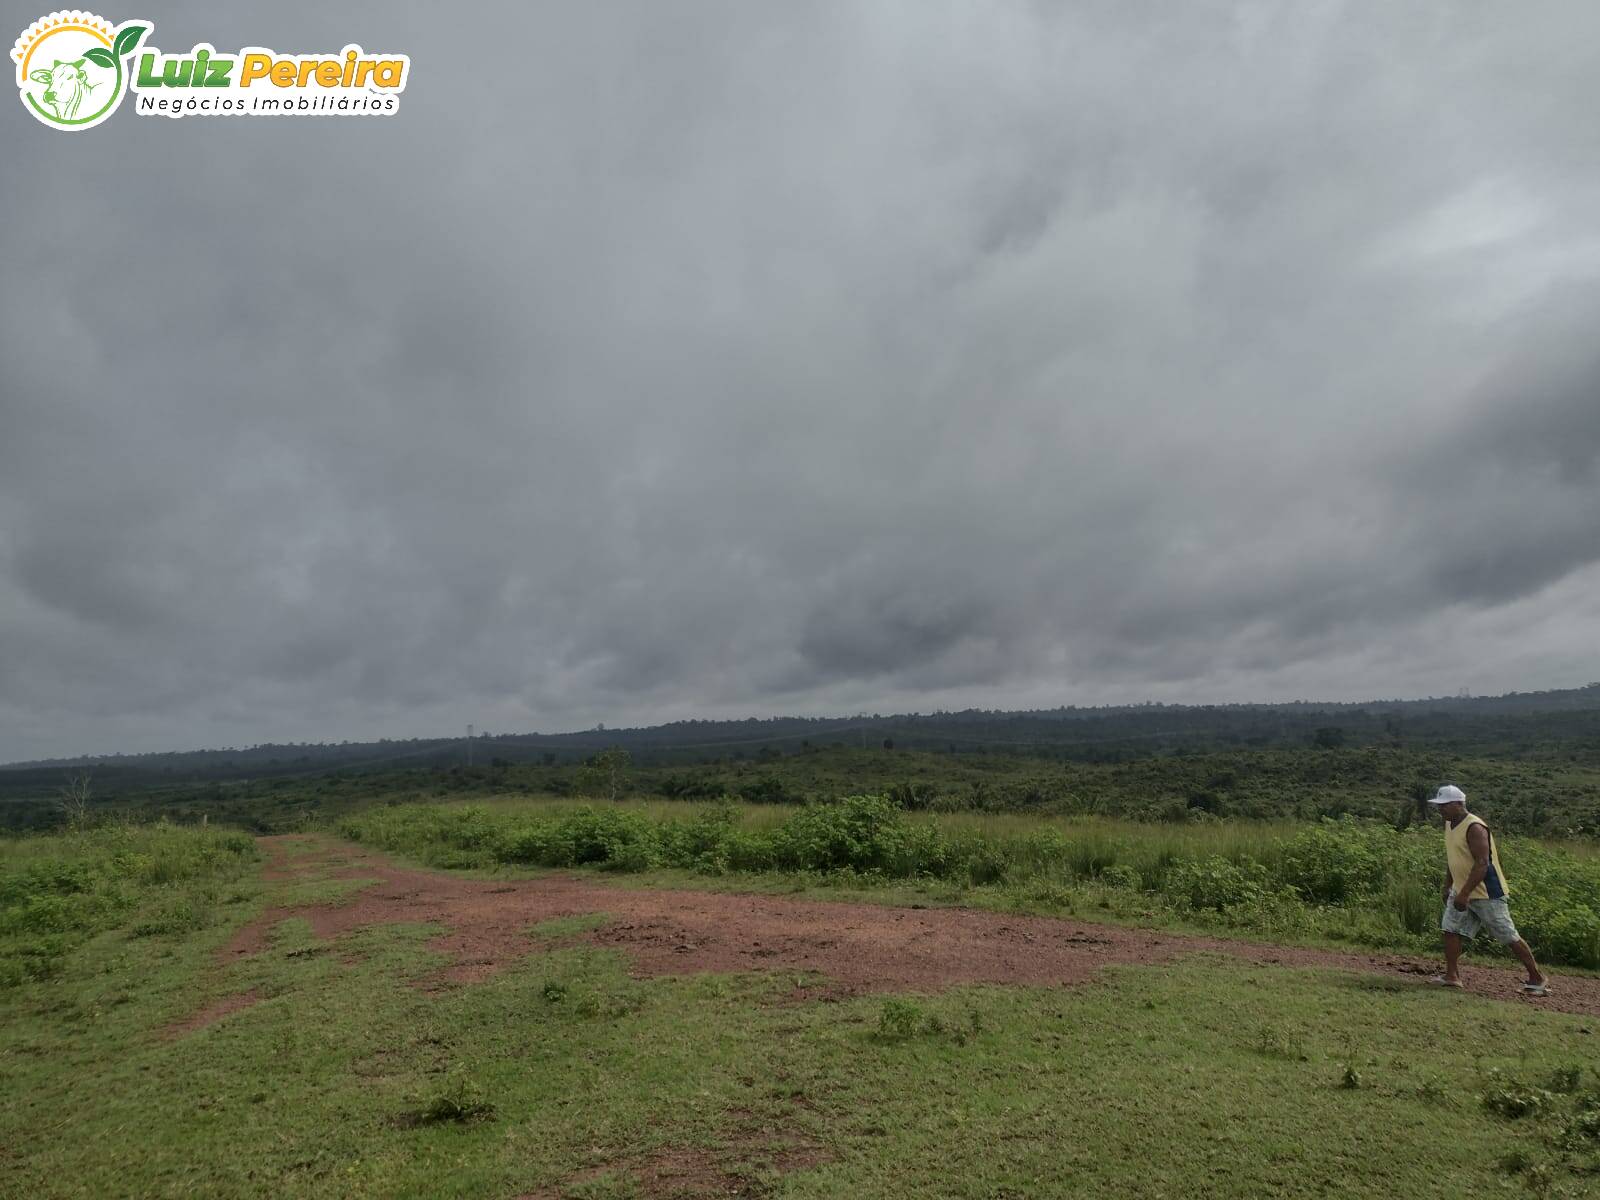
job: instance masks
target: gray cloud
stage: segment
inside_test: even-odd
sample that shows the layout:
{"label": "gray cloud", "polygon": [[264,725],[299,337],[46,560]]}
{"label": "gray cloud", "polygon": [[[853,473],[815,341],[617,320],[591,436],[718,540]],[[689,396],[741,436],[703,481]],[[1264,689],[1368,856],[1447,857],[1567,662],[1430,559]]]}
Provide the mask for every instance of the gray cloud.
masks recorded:
{"label": "gray cloud", "polygon": [[[81,137],[47,133],[15,108],[2,118],[5,288],[0,289],[0,756],[439,732],[471,721],[498,731],[730,714],[1163,699],[1340,698],[1580,684],[1600,675],[1600,395],[1600,232],[1593,54],[1600,12],[1577,2],[1524,5],[1512,26],[1492,4],[986,5],[882,3],[505,6],[466,26],[402,5],[350,14],[292,2],[250,16],[192,4],[151,8],[158,45],[390,46],[413,54],[413,80],[394,119],[160,121],[124,113]],[[488,28],[503,63],[462,91]]]}

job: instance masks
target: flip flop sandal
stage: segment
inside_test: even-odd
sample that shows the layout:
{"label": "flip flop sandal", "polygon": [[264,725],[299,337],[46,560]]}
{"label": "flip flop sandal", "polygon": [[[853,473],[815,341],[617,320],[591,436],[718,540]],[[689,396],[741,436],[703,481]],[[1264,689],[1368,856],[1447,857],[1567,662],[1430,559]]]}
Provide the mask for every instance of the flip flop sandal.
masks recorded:
{"label": "flip flop sandal", "polygon": [[1521,987],[1522,994],[1537,997],[1541,997],[1549,995],[1549,990],[1546,982],[1534,983],[1524,982]]}
{"label": "flip flop sandal", "polygon": [[1464,984],[1459,980],[1451,980],[1442,975],[1435,975],[1428,981],[1433,985],[1460,990],[1464,990]]}

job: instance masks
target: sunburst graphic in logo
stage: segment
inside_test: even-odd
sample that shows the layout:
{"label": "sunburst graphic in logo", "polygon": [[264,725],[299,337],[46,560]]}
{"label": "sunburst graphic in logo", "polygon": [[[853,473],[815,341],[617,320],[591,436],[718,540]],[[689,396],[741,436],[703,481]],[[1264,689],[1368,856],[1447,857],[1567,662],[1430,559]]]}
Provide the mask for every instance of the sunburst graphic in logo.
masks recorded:
{"label": "sunburst graphic in logo", "polygon": [[10,54],[17,65],[17,83],[23,104],[42,124],[69,131],[91,128],[107,118],[118,106],[126,92],[131,72],[124,64],[151,29],[149,22],[129,21],[116,26],[94,13],[77,10],[61,10],[40,18],[19,36]]}

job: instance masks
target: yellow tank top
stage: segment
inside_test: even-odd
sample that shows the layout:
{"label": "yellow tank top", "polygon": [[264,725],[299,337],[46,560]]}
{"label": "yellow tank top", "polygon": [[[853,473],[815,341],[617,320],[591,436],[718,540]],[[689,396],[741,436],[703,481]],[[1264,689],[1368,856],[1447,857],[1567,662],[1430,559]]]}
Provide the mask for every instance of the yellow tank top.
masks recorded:
{"label": "yellow tank top", "polygon": [[1453,826],[1445,826],[1445,840],[1449,870],[1454,890],[1458,893],[1474,869],[1475,860],[1468,841],[1468,833],[1473,825],[1483,825],[1490,840],[1490,867],[1483,881],[1479,883],[1469,896],[1469,900],[1505,898],[1510,892],[1498,859],[1497,846],[1485,822],[1478,816],[1469,813]]}

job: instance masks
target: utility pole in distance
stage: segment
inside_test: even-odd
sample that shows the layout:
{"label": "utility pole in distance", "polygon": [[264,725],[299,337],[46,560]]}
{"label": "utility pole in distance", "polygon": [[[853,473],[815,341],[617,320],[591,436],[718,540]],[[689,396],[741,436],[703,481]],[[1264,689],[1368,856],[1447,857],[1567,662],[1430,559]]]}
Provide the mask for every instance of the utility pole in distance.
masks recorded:
{"label": "utility pole in distance", "polygon": [[467,739],[466,744],[466,765],[469,769],[472,765],[472,750],[473,726],[470,722],[466,728]]}

